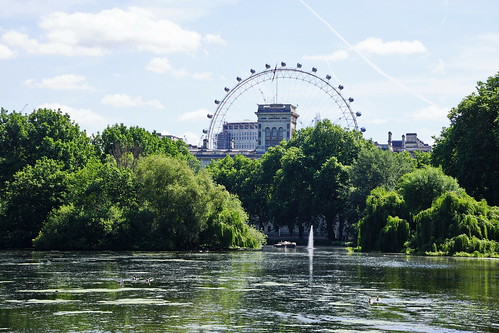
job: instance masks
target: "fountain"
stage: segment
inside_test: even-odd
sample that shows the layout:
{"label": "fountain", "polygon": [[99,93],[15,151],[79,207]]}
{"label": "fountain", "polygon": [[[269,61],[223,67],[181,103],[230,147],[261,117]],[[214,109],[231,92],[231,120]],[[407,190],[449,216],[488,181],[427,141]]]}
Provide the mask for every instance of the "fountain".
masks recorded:
{"label": "fountain", "polygon": [[311,225],[309,235],[308,244],[307,249],[313,249],[314,247],[313,230],[313,225]]}

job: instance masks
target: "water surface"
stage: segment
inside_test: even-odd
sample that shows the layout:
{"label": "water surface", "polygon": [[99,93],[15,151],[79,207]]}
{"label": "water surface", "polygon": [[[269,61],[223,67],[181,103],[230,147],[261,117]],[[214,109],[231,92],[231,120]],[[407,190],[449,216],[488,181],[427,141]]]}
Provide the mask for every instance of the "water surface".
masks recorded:
{"label": "water surface", "polygon": [[0,331],[23,332],[270,332],[499,332],[499,259],[414,257],[393,255],[352,254],[341,248],[293,249],[275,249],[267,246],[263,251],[218,253],[138,252],[100,252],[96,253],[56,252],[0,252]]}

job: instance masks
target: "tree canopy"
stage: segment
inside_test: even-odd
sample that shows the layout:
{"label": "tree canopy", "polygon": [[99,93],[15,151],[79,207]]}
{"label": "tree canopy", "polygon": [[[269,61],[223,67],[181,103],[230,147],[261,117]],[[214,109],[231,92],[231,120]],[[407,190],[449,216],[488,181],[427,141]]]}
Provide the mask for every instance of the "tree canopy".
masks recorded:
{"label": "tree canopy", "polygon": [[248,216],[242,208],[239,200],[221,187],[214,184],[208,174],[200,169],[200,164],[189,152],[185,143],[161,137],[142,128],[119,125],[110,126],[91,140],[67,115],[57,111],[41,109],[29,114],[10,113],[2,109],[0,116],[0,248],[24,248],[74,250],[135,249],[155,249],[160,250],[189,249],[201,247],[214,248],[261,247],[265,241],[263,234],[248,225]]}
{"label": "tree canopy", "polygon": [[461,186],[471,195],[478,199],[486,199],[491,205],[499,205],[499,73],[489,78],[486,82],[477,82],[477,92],[464,98],[459,105],[451,110],[448,115],[451,125],[443,130],[437,139],[432,158],[436,165],[441,165],[445,173],[456,178]]}

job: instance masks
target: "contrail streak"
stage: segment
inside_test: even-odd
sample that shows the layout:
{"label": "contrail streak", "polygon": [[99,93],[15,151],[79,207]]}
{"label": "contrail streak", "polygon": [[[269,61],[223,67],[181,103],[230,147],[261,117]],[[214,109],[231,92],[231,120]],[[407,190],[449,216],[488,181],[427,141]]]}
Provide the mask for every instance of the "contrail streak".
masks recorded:
{"label": "contrail streak", "polygon": [[339,39],[350,49],[352,50],[360,57],[374,70],[378,73],[396,84],[406,91],[415,96],[426,103],[435,106],[436,104],[422,95],[416,91],[410,88],[392,76],[385,72],[359,51],[351,44],[341,35],[323,18],[314,10],[303,0],[299,0],[305,7],[335,35]]}

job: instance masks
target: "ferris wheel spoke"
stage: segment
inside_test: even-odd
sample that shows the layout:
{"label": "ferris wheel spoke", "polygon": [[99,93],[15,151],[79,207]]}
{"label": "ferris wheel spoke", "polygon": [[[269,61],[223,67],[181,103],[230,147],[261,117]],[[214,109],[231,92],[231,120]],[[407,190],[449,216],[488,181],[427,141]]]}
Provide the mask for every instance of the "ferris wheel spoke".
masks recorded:
{"label": "ferris wheel spoke", "polygon": [[301,65],[297,64],[297,68],[290,68],[281,63],[281,67],[266,65],[266,69],[260,72],[250,70],[251,75],[245,78],[238,77],[236,85],[231,89],[225,88],[226,95],[221,101],[217,101],[217,109],[211,117],[211,121],[207,133],[209,148],[216,148],[216,136],[221,132],[225,122],[235,122],[255,119],[255,115],[257,104],[291,104],[297,107],[297,111],[299,115],[298,122],[301,127],[313,125],[320,119],[330,119],[342,127],[357,130],[356,114],[352,110],[350,104],[353,100],[346,99],[340,92],[343,87],[335,88],[330,83],[331,75],[326,75],[324,79],[317,74],[317,69],[313,68],[311,72],[303,70]]}

